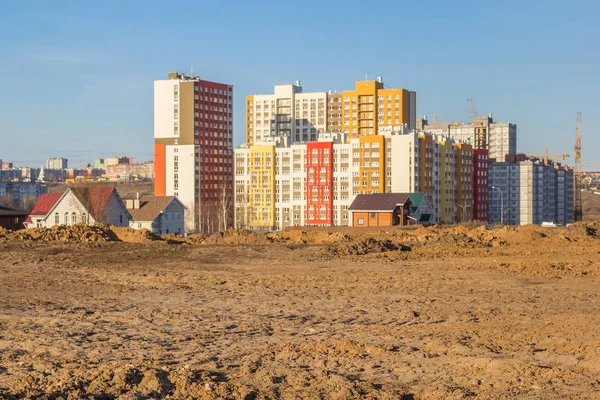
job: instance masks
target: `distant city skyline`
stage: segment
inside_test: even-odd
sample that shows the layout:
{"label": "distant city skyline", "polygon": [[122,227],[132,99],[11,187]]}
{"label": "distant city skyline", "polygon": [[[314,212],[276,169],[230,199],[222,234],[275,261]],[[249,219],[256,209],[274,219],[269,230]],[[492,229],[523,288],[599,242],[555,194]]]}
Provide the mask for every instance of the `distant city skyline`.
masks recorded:
{"label": "distant city skyline", "polygon": [[[559,1],[504,2],[495,4],[471,1],[455,3],[432,1],[427,3],[383,2],[366,20],[362,7],[348,7],[346,2],[306,2],[301,10],[294,4],[267,2],[232,5],[218,2],[180,3],[185,12],[175,20],[165,17],[165,7],[150,3],[124,3],[109,1],[92,5],[71,2],[48,3],[34,0],[26,5],[7,2],[0,17],[0,158],[20,166],[40,167],[50,157],[66,157],[73,168],[98,158],[128,154],[140,161],[153,160],[153,82],[172,71],[189,72],[191,63],[200,78],[234,85],[234,148],[244,141],[245,95],[269,93],[275,84],[300,80],[305,91],[346,90],[349,82],[382,76],[387,87],[403,88],[417,92],[417,116],[437,114],[437,121],[470,121],[466,98],[472,98],[479,115],[493,113],[495,121],[516,123],[519,127],[517,151],[541,156],[547,145],[551,154],[573,153],[576,111],[583,111],[583,163],[600,163],[600,136],[593,130],[600,125],[600,116],[596,111],[600,86],[596,71],[600,70],[600,29],[595,21],[600,5],[593,1],[577,1],[566,7]],[[287,15],[285,35],[278,31],[282,15]],[[573,165],[573,157],[564,162]]]}

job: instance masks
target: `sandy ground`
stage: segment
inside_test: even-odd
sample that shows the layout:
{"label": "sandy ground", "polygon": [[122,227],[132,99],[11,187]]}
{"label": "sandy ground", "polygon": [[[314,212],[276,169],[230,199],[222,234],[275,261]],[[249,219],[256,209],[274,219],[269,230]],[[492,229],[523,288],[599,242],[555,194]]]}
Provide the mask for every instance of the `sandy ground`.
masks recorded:
{"label": "sandy ground", "polygon": [[[472,397],[488,399],[523,398],[563,399],[600,398],[600,244],[599,231],[580,226],[575,229],[528,227],[495,231],[458,229],[452,232],[428,229],[407,232],[357,234],[340,238],[339,232],[318,240],[297,231],[274,243],[261,244],[261,240],[222,239],[193,244],[96,242],[73,243],[6,240],[0,243],[0,398],[76,399],[207,398],[277,399],[318,398],[446,399]],[[226,244],[235,241],[255,244]]]}

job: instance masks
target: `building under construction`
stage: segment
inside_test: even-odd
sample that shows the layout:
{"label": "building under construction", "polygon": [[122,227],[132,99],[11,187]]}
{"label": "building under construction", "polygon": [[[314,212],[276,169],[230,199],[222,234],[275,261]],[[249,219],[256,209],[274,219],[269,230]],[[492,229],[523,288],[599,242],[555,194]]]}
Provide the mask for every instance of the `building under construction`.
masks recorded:
{"label": "building under construction", "polygon": [[500,162],[505,161],[506,155],[515,155],[517,151],[517,125],[509,122],[503,123],[494,122],[491,113],[487,116],[473,116],[471,123],[462,124],[458,122],[448,123],[430,123],[426,117],[417,121],[417,129],[421,129],[433,133],[451,137],[458,141],[463,141],[472,144],[474,148],[488,149],[489,157],[490,161],[496,161]]}

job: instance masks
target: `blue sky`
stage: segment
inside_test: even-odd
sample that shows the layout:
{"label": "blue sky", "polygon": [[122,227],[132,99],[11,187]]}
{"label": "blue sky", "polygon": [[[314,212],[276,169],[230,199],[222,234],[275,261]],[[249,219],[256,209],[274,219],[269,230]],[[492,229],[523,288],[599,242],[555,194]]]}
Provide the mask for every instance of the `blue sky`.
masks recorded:
{"label": "blue sky", "polygon": [[21,165],[40,165],[47,157],[66,156],[73,167],[100,157],[124,154],[143,160],[152,158],[153,128],[153,79],[164,79],[169,71],[189,71],[191,63],[202,78],[235,85],[234,142],[236,146],[244,139],[244,98],[246,94],[271,93],[273,84],[300,80],[306,91],[352,89],[356,80],[382,75],[387,87],[403,87],[417,92],[418,115],[437,113],[438,121],[470,121],[466,98],[472,98],[479,114],[493,113],[495,120],[518,123],[518,151],[542,155],[546,145],[552,154],[573,153],[576,111],[583,111],[583,162],[600,162],[600,138],[594,128],[600,125],[600,29],[596,19],[600,12],[599,1],[486,1],[482,0],[361,2],[357,1],[249,2],[225,1],[100,1],[24,1],[4,2],[0,9],[0,158]]}

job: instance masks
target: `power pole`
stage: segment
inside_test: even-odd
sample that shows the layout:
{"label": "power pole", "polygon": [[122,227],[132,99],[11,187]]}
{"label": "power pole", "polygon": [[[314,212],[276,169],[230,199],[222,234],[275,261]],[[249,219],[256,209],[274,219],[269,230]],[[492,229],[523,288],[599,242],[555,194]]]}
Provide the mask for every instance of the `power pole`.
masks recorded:
{"label": "power pole", "polygon": [[578,111],[577,115],[576,130],[576,136],[574,148],[575,156],[575,194],[574,217],[574,221],[582,221],[583,217],[581,195],[582,181],[581,183],[582,175],[581,152],[582,148],[581,141],[581,129],[582,113]]}

